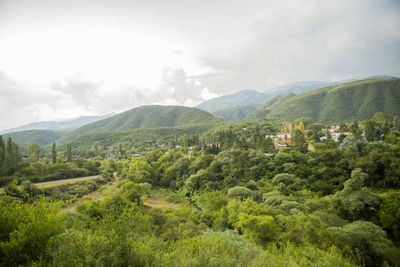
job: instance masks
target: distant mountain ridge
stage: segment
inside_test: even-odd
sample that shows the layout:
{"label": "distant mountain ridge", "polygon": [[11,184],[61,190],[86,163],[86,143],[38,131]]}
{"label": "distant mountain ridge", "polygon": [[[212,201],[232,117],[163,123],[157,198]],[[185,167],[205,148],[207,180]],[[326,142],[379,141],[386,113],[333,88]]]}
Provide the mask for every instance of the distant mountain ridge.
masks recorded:
{"label": "distant mountain ridge", "polygon": [[299,94],[310,91],[316,89],[325,87],[337,84],[344,83],[342,82],[333,82],[311,81],[300,81],[289,83],[284,85],[271,88],[263,92],[260,92],[252,90],[243,90],[233,94],[229,94],[214,98],[201,103],[194,107],[213,113],[216,112],[221,117],[228,118],[227,113],[222,114],[222,110],[230,109],[249,104],[261,104],[278,95],[292,93]]}
{"label": "distant mountain ridge", "polygon": [[352,81],[354,80],[347,80],[345,81],[324,82],[320,81],[303,81],[293,82],[279,86],[271,88],[271,89],[264,91],[264,93],[270,95],[271,97],[282,94],[294,93],[295,94],[300,94],[313,90],[330,86],[346,82]]}
{"label": "distant mountain ridge", "polygon": [[396,78],[386,78],[382,79],[366,79],[340,84],[318,89],[299,95],[283,95],[271,100],[263,105],[255,111],[251,117],[258,118],[277,118],[288,121],[292,121],[297,118],[304,117],[309,117],[318,122],[339,122],[370,119],[376,112],[384,112],[393,115],[400,115],[400,79]]}
{"label": "distant mountain ridge", "polygon": [[0,131],[0,135],[31,130],[51,130],[55,131],[59,130],[70,129],[78,128],[84,125],[113,116],[116,113],[111,113],[106,115],[100,116],[82,116],[76,119],[67,120],[63,121],[45,121],[35,122],[24,125],[14,128],[4,130]]}
{"label": "distant mountain ridge", "polygon": [[211,113],[216,117],[224,119],[230,121],[237,121],[246,119],[261,105],[256,103],[251,103],[253,104],[247,104],[236,106],[229,108],[218,110]]}
{"label": "distant mountain ridge", "polygon": [[214,98],[201,103],[194,107],[205,111],[212,112],[224,109],[231,108],[235,106],[254,103],[263,103],[271,97],[269,95],[252,90],[243,90],[233,94],[229,94]]}

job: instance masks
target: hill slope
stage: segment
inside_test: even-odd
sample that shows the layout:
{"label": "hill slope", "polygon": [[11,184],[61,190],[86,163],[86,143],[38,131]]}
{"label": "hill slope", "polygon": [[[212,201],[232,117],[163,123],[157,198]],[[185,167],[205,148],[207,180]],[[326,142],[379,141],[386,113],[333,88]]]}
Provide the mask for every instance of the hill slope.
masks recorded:
{"label": "hill slope", "polygon": [[289,94],[285,94],[276,96],[273,98],[269,100],[262,105],[259,106],[253,113],[249,115],[249,118],[265,118],[270,111],[270,107],[276,103],[279,102],[281,102],[295,96],[295,94],[291,93]]}
{"label": "hill slope", "polygon": [[20,127],[13,128],[1,131],[0,134],[5,134],[9,133],[26,131],[33,130],[56,130],[73,129],[78,128],[86,124],[90,123],[110,117],[115,114],[108,114],[103,116],[82,116],[76,119],[69,120],[63,121],[46,121],[36,122],[20,126]]}
{"label": "hill slope", "polygon": [[233,94],[224,95],[220,97],[214,98],[204,102],[194,107],[199,109],[211,112],[228,108],[235,106],[253,103],[262,103],[270,98],[270,96],[266,94],[251,90],[243,90]]}
{"label": "hill slope", "polygon": [[28,130],[30,131],[25,131],[10,133],[3,135],[4,138],[7,138],[9,135],[13,140],[13,141],[20,145],[25,146],[26,146],[32,143],[36,143],[42,146],[44,146],[48,145],[57,140],[63,136],[63,133],[49,130]]}
{"label": "hill slope", "polygon": [[[72,141],[74,151],[82,155],[94,145],[98,144],[107,147],[117,146],[122,145],[130,149],[137,149],[141,147],[148,146],[152,147],[154,145],[168,144],[169,140],[173,140],[177,137],[183,136],[185,134],[189,135],[196,134],[201,134],[221,126],[221,122],[214,122],[210,123],[188,125],[173,127],[142,128],[127,130],[119,130],[99,132],[93,132],[77,136]],[[229,122],[222,122],[222,124]]]}
{"label": "hill slope", "polygon": [[362,120],[370,118],[377,112],[380,111],[394,115],[400,115],[400,79],[393,78],[387,79],[368,79],[341,84],[315,90],[296,96],[280,99],[271,104],[262,106],[254,113],[256,118],[279,118],[284,120],[291,121],[300,117],[311,117],[314,121],[327,122],[333,122]]}
{"label": "hill slope", "polygon": [[78,136],[86,133],[119,130],[126,130],[140,128],[171,127],[184,125],[222,121],[221,119],[217,119],[209,113],[198,109],[180,106],[162,106],[153,105],[149,106],[144,106],[132,109],[103,120],[88,124],[73,131],[66,135],[62,140],[63,141],[70,140]]}
{"label": "hill slope", "polygon": [[222,118],[229,121],[235,121],[247,119],[251,113],[252,114],[260,105],[255,103],[253,104],[248,104],[237,106],[235,106],[231,108],[223,109],[212,112],[212,113],[215,117]]}
{"label": "hill slope", "polygon": [[313,90],[326,87],[331,86],[342,83],[348,81],[339,82],[337,81],[333,82],[311,81],[297,81],[299,82],[294,82],[275,87],[271,88],[263,93],[268,94],[272,96],[275,96],[279,94],[289,94],[287,93],[301,94]]}

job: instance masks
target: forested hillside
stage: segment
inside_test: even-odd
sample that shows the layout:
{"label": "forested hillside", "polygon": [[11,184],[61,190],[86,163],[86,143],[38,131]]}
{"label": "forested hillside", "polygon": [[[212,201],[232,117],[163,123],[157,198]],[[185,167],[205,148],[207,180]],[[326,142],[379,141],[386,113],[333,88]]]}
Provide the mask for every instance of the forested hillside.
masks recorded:
{"label": "forested hillside", "polygon": [[271,105],[269,104],[260,107],[255,113],[255,117],[262,118],[279,118],[284,120],[291,121],[300,117],[311,117],[313,121],[326,122],[337,122],[363,120],[370,118],[377,112],[381,111],[392,115],[396,115],[400,114],[400,79],[394,78],[388,78],[386,79],[368,79],[341,84],[315,90],[307,93],[277,101]]}
{"label": "forested hillside", "polygon": [[223,109],[217,110],[211,113],[216,117],[221,118],[230,121],[235,121],[247,119],[251,113],[252,114],[260,105],[261,104],[247,104],[243,105],[235,106],[234,107]]}
{"label": "forested hillside", "polygon": [[[179,146],[156,146],[139,154],[126,153],[123,146],[110,150],[106,147],[96,152],[98,160],[86,160],[78,157],[76,148],[65,155],[58,153],[57,160],[52,162],[40,159],[37,145],[31,145],[29,160],[21,163],[17,147],[10,138],[5,142],[0,142],[0,151],[6,151],[6,159],[13,162],[7,173],[20,177],[5,188],[5,195],[0,200],[0,261],[5,266],[214,266],[374,266],[398,266],[400,262],[400,233],[399,228],[400,190],[400,119],[378,112],[373,119],[357,124],[340,124],[341,136],[336,143],[325,130],[329,127],[303,118],[289,124],[280,124],[276,121],[257,120],[228,123],[203,134],[186,135],[173,141]],[[97,179],[51,188],[39,187],[31,183],[41,174],[69,174],[74,173],[102,173]],[[292,139],[287,149],[275,150],[275,141],[264,135],[273,133],[282,128],[292,129]],[[162,137],[171,133],[169,128],[152,129]],[[104,152],[108,153],[109,159],[100,158]],[[326,140],[319,137],[328,134]],[[0,160],[3,169],[5,161]]]}
{"label": "forested hillside", "polygon": [[154,105],[152,106],[144,106],[136,108],[130,110],[116,115],[109,118],[86,125],[73,131],[64,137],[61,141],[70,140],[83,134],[93,132],[97,132],[115,130],[126,130],[140,128],[171,127],[191,124],[206,123],[213,123],[221,120],[214,117],[209,113],[198,109],[180,106],[160,106]]}
{"label": "forested hillside", "polygon": [[291,93],[289,94],[285,94],[279,95],[267,101],[259,107],[251,114],[250,113],[249,118],[266,118],[266,117],[270,111],[270,107],[276,103],[279,103],[289,99],[295,96],[295,94]]}
{"label": "forested hillside", "polygon": [[48,145],[62,137],[62,136],[66,134],[66,132],[59,131],[45,130],[29,130],[27,131],[15,132],[7,134],[4,135],[5,138],[10,137],[17,143],[22,146],[26,146],[32,143],[36,143],[40,145],[44,146]]}

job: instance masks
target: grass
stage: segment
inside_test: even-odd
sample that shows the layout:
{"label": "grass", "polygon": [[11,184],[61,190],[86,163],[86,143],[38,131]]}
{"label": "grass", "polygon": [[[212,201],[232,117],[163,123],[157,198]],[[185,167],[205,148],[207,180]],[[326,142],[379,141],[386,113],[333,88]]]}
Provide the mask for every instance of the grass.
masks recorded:
{"label": "grass", "polygon": [[72,202],[67,205],[66,205],[61,209],[65,212],[70,211],[74,211],[77,205],[82,202],[83,198],[88,199],[93,199],[101,201],[108,195],[117,188],[119,180],[118,178],[119,177],[114,174],[114,178],[115,178],[113,182],[109,183],[103,185],[95,191],[91,193],[80,198],[74,199],[76,200]]}
{"label": "grass", "polygon": [[[42,189],[46,188],[50,188],[57,187],[62,185],[74,183],[82,181],[92,180],[100,177],[98,176],[89,176],[85,177],[75,178],[59,180],[55,181],[51,181],[36,183],[35,184],[38,188]],[[4,192],[4,188],[0,188],[0,194],[1,196]],[[20,184],[17,188],[21,188]]]}
{"label": "grass", "polygon": [[184,205],[180,203],[172,203],[168,202],[165,198],[166,198],[165,194],[156,191],[152,191],[150,195],[143,196],[142,199],[144,205],[150,208],[167,209],[180,209],[184,208]]}
{"label": "grass", "polygon": [[52,181],[40,183],[34,184],[36,185],[40,188],[42,189],[45,188],[50,188],[59,186],[67,184],[76,183],[76,182],[92,180],[100,177],[98,176],[87,176],[89,177],[74,178],[66,180],[54,181]]}

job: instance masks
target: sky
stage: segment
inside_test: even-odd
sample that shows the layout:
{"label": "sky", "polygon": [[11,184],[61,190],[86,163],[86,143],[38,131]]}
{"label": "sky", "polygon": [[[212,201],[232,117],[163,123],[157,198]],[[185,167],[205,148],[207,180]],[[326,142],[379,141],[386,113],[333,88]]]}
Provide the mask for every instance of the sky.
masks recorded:
{"label": "sky", "polygon": [[265,0],[107,0],[0,0],[0,130],[14,127],[31,122],[47,120],[63,120],[86,115],[99,115],[123,111],[143,105],[156,104],[193,106],[214,97],[243,90],[267,91],[273,87],[296,81],[338,81],[348,79],[358,79],[374,75],[389,75],[400,76],[400,0],[295,0],[291,1]]}

